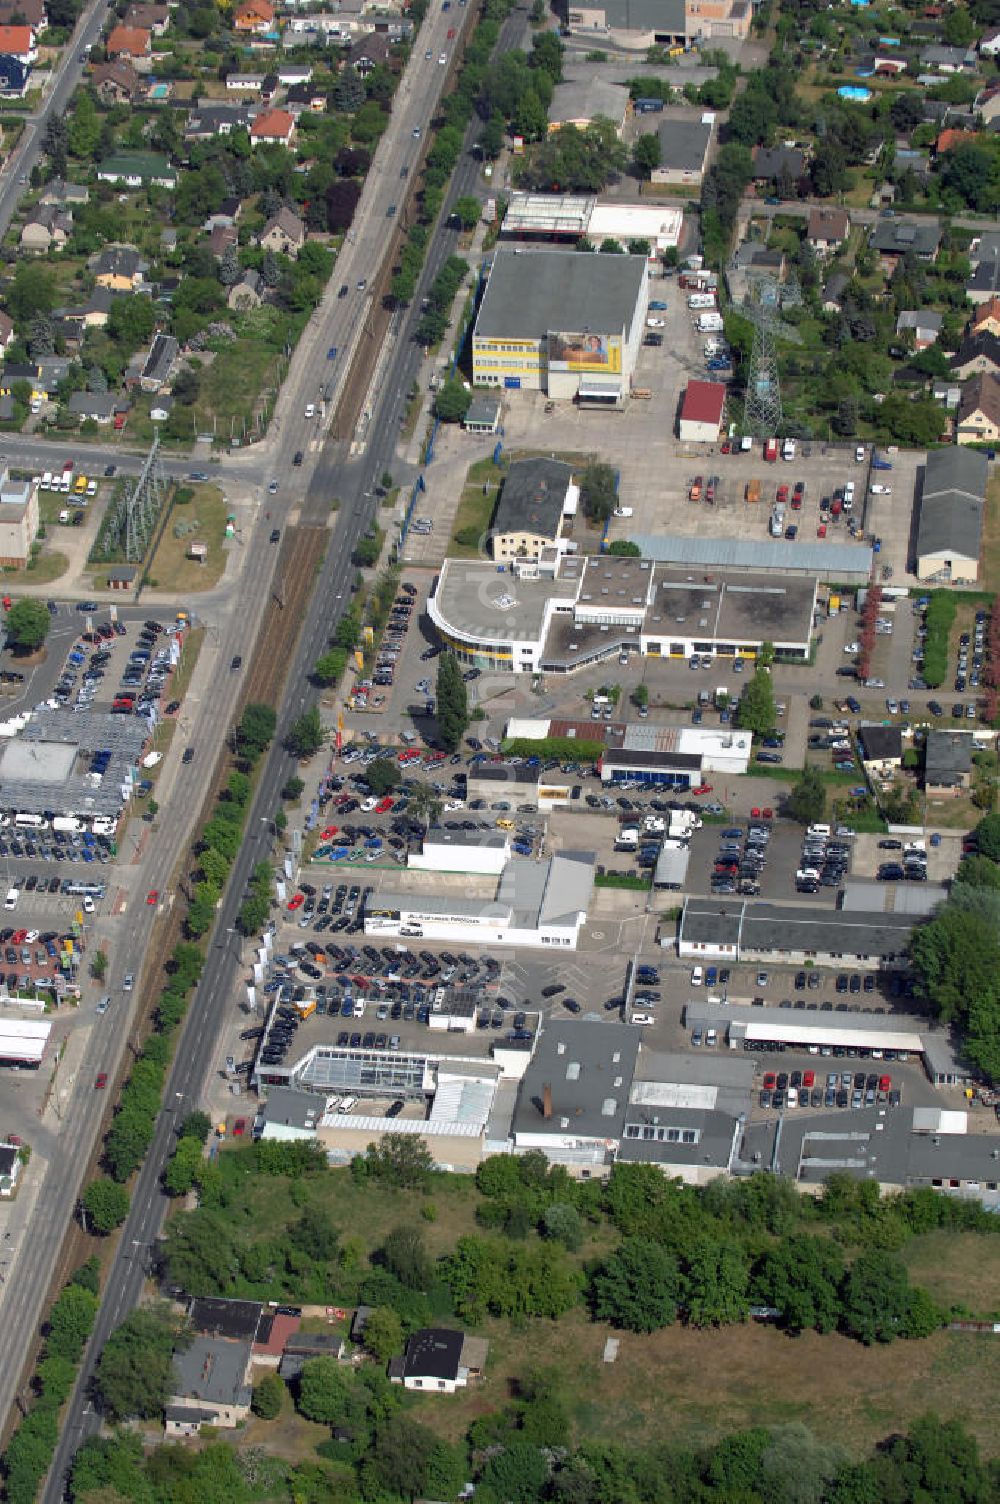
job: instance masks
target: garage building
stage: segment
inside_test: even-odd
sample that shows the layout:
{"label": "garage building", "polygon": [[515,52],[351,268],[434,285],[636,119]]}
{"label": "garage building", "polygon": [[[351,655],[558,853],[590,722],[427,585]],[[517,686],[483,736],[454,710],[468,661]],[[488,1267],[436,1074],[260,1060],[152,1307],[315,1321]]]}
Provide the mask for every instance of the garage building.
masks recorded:
{"label": "garage building", "polygon": [[686,443],[717,443],[723,423],[726,395],[726,385],[715,382],[693,380],[687,383],[679,420],[679,439]]}
{"label": "garage building", "polygon": [[916,544],[916,572],[919,580],[942,583],[975,583],[978,578],[988,465],[986,454],[955,446],[929,453],[924,470]]}
{"label": "garage building", "polygon": [[628,394],[642,339],[648,299],[648,264],[644,256],[595,256],[554,249],[524,249],[502,246],[496,250],[473,330],[472,351],[474,385],[545,391],[551,397],[610,407],[621,406]]}
{"label": "garage building", "polygon": [[771,904],[748,901],[689,898],[684,903],[677,939],[679,957],[696,960],[780,961],[800,965],[808,960],[831,966],[851,965],[869,969],[903,964],[915,918],[910,914],[825,911],[813,907]]}
{"label": "garage building", "polygon": [[40,1066],[52,1027],[50,1022],[38,1019],[14,1019],[4,1016],[0,1021],[0,1067],[36,1069]]}

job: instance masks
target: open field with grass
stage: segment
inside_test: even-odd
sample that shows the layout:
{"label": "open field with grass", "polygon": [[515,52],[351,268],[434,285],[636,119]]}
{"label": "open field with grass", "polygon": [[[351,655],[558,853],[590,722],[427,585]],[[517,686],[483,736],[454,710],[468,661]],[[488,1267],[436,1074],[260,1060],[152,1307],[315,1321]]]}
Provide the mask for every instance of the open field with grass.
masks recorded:
{"label": "open field with grass", "polygon": [[[498,489],[505,475],[504,469],[494,464],[491,459],[483,459],[470,466],[457,511],[448,551],[450,557],[477,558],[483,556],[480,541],[485,535],[497,500]],[[471,537],[474,532],[476,538],[470,542],[458,542],[459,538]],[[484,486],[489,486],[485,495]]]}
{"label": "open field with grass", "polygon": [[924,1286],[936,1300],[946,1305],[957,1304],[966,1306],[977,1319],[1000,1318],[1000,1239],[985,1237],[972,1233],[949,1234],[935,1232],[923,1235],[904,1248],[902,1255],[913,1281]]}
{"label": "open field with grass", "polygon": [[[958,1417],[978,1438],[987,1455],[1000,1450],[995,1423],[995,1387],[1000,1377],[1000,1340],[944,1332],[927,1341],[867,1349],[843,1337],[808,1333],[793,1339],[772,1328],[753,1325],[706,1333],[677,1327],[647,1337],[618,1332],[589,1322],[581,1310],[556,1323],[530,1322],[517,1330],[495,1322],[486,1331],[491,1343],[485,1383],[450,1400],[421,1399],[415,1414],[456,1440],[476,1417],[509,1402],[515,1377],[533,1368],[547,1368],[562,1378],[576,1442],[607,1440],[629,1445],[709,1443],[739,1428],[800,1421],[825,1439],[840,1441],[851,1456],[860,1456],[876,1442],[932,1408],[943,1417]],[[602,1363],[604,1343],[611,1334],[622,1339],[616,1364]]]}
{"label": "open field with grass", "polygon": [[979,582],[983,589],[994,590],[1000,589],[1000,478],[994,474],[987,487],[981,558],[980,578]]}
{"label": "open field with grass", "polygon": [[[223,493],[213,484],[201,484],[183,488],[192,493],[192,499],[185,503],[174,502],[168,522],[148,568],[148,574],[155,587],[170,592],[196,592],[211,589],[217,584],[225,568],[226,554],[223,547],[227,512]],[[209,556],[204,564],[187,558],[185,553],[192,542],[206,543]]]}
{"label": "open field with grass", "polygon": [[[69,565],[68,557],[56,549],[43,544],[43,549],[29,564],[25,573],[25,579],[34,584],[48,584],[62,577]],[[15,574],[21,571],[8,571]]]}

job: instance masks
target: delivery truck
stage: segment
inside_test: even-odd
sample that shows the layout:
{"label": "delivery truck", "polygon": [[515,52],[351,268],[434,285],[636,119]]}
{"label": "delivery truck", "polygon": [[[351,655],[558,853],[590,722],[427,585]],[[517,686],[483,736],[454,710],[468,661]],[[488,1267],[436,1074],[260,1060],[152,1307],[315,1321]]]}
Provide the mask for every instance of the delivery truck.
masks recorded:
{"label": "delivery truck", "polygon": [[746,500],[748,504],[754,504],[759,502],[761,493],[761,481],[758,479],[751,479],[746,486]]}
{"label": "delivery truck", "polygon": [[778,442],[776,438],[771,438],[766,441],[764,451],[764,458],[766,462],[773,463],[777,461],[778,457]]}
{"label": "delivery truck", "polygon": [[699,333],[718,333],[723,330],[724,322],[721,314],[716,311],[699,315],[697,327]]}

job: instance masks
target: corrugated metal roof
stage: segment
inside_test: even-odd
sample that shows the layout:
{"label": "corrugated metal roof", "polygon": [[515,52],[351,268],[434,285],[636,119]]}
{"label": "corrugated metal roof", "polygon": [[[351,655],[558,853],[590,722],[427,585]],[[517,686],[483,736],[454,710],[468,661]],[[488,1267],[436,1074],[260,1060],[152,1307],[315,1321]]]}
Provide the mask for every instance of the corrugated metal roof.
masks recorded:
{"label": "corrugated metal roof", "polygon": [[703,537],[632,533],[630,538],[640,549],[644,557],[663,563],[765,569],[814,573],[828,579],[843,579],[847,576],[870,576],[873,554],[869,547],[826,540],[819,542]]}

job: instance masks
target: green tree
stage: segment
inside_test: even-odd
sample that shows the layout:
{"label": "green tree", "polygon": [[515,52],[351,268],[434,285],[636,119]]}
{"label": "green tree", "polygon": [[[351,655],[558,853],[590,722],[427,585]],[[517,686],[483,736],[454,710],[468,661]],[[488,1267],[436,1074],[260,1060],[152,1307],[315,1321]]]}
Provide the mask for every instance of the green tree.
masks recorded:
{"label": "green tree", "polygon": [[585,514],[592,523],[603,523],[608,519],[617,504],[616,476],[612,467],[604,462],[593,461],[586,466],[580,477],[580,494]]}
{"label": "green tree", "polygon": [[532,50],[529,61],[531,68],[540,70],[546,74],[553,85],[561,82],[563,77],[563,63],[564,47],[557,33],[551,30],[545,30],[535,34],[532,43]]}
{"label": "green tree", "polygon": [[427,1288],[433,1276],[433,1268],[426,1246],[424,1236],[420,1228],[409,1224],[404,1224],[392,1230],[386,1237],[379,1251],[379,1260],[405,1287],[418,1290]]}
{"label": "green tree", "polygon": [[88,1229],[104,1236],[113,1231],[125,1221],[130,1207],[130,1197],[128,1191],[122,1186],[109,1179],[102,1177],[91,1182],[85,1189],[81,1201]]}
{"label": "green tree", "polygon": [[107,331],[110,338],[129,354],[149,342],[157,321],[154,306],[150,297],[131,295],[124,298],[112,299],[108,317]]}
{"label": "green tree", "polygon": [[178,1138],[185,1138],[194,1139],[202,1145],[206,1144],[212,1128],[212,1121],[209,1115],[203,1111],[195,1109],[184,1116],[178,1128]]}
{"label": "green tree", "polygon": [[800,824],[807,825],[820,821],[825,811],[826,803],[826,791],[820,771],[815,767],[807,766],[788,794],[785,805],[786,813]]}
{"label": "green tree", "polygon": [[622,1243],[608,1258],[592,1280],[591,1289],[594,1313],[597,1319],[610,1322],[614,1326],[638,1332],[652,1332],[671,1324],[676,1319],[680,1286],[680,1277],[676,1258],[657,1243],[642,1238],[631,1238]]}
{"label": "green tree", "polygon": [[372,794],[381,797],[387,795],[402,782],[402,774],[397,762],[391,758],[379,757],[368,766],[365,776]]}
{"label": "green tree", "polygon": [[334,1357],[324,1355],[306,1361],[303,1365],[299,1381],[297,1404],[301,1413],[309,1420],[330,1425],[346,1425],[364,1409],[364,1403],[359,1393],[354,1376],[349,1370],[345,1371]]}
{"label": "green tree", "polygon": [[387,1363],[391,1357],[401,1352],[403,1348],[403,1328],[401,1319],[395,1310],[387,1306],[378,1306],[369,1313],[364,1329],[363,1339],[366,1350],[381,1363]]}
{"label": "green tree", "polygon": [[469,723],[467,688],[457,660],[453,654],[446,652],[439,656],[436,691],[436,713],[439,739],[444,749],[452,753],[458,748]]}
{"label": "green tree", "polygon": [[163,1185],[168,1195],[176,1197],[188,1194],[194,1186],[202,1161],[203,1143],[196,1138],[182,1138],[178,1140],[173,1154],[165,1170],[163,1177]]}
{"label": "green tree", "polygon": [[515,1439],[490,1456],[481,1473],[477,1493],[488,1504],[532,1504],[544,1497],[548,1468],[545,1458],[537,1446]]}
{"label": "green tree", "polygon": [[289,752],[299,758],[310,758],[324,745],[324,732],[318,706],[313,706],[310,710],[304,713],[295,720],[289,729],[286,742]]}
{"label": "green tree", "polygon": [[234,748],[239,755],[252,762],[256,761],[267,747],[274,735],[277,723],[276,711],[270,706],[251,702],[245,708],[234,734]]}
{"label": "green tree", "polygon": [[571,1202],[552,1202],[545,1212],[542,1221],[542,1227],[546,1237],[560,1243],[570,1251],[578,1251],[583,1241],[583,1224],[579,1212]]}
{"label": "green tree", "polygon": [[93,160],[101,134],[101,122],[91,93],[87,89],[77,90],[76,105],[68,124],[67,142],[71,154],[79,160],[89,162]]}
{"label": "green tree", "polygon": [[98,1295],[81,1285],[72,1283],[64,1287],[51,1309],[46,1340],[46,1351],[74,1362],[78,1362],[93,1326],[99,1304]]}
{"label": "green tree", "polygon": [[6,632],[8,641],[16,651],[25,653],[37,651],[45,641],[52,619],[44,601],[25,596],[13,604],[6,616]]}
{"label": "green tree", "polygon": [[423,1496],[431,1460],[438,1443],[433,1431],[406,1415],[398,1415],[379,1427],[369,1466],[370,1473],[388,1496],[412,1500]]}
{"label": "green tree", "polygon": [[113,1333],[105,1345],[95,1372],[95,1390],[101,1410],[112,1421],[135,1417],[150,1419],[160,1416],[170,1394],[176,1391],[177,1380],[172,1361],[174,1347],[183,1338],[176,1321],[166,1306],[144,1306],[133,1311]]}
{"label": "green tree", "polygon": [[1000,863],[1000,814],[992,813],[986,815],[976,826],[974,832],[979,854],[994,862]]}
{"label": "green tree", "polygon": [[638,136],[633,147],[632,163],[635,174],[638,178],[649,180],[653,170],[660,166],[662,156],[660,139],[656,133],[643,133]]}
{"label": "green tree", "polygon": [[685,1305],[688,1321],[695,1326],[719,1326],[740,1323],[747,1319],[749,1312],[748,1292],[749,1273],[744,1252],[736,1244],[705,1238],[696,1248],[687,1265]]}
{"label": "green tree", "polygon": [[335,683],[339,680],[345,669],[347,660],[347,654],[343,649],[332,648],[318,658],[314,667],[314,677],[321,686],[327,686]]}
{"label": "green tree", "polygon": [[781,1310],[783,1325],[796,1332],[811,1328],[824,1333],[835,1329],[840,1315],[840,1289],[844,1274],[844,1261],[836,1245],[828,1239],[806,1235],[798,1235],[781,1240],[764,1254],[753,1280],[754,1300]]}
{"label": "green tree", "polygon": [[337,1231],[327,1208],[321,1205],[307,1205],[300,1218],[289,1227],[289,1238],[293,1245],[313,1263],[325,1263],[335,1257],[337,1250]]}
{"label": "green tree", "polygon": [[462,229],[468,231],[473,229],[479,221],[482,214],[482,206],[478,198],[473,195],[464,195],[456,199],[452,209],[452,213]]}
{"label": "green tree", "polygon": [[38,262],[20,261],[16,267],[12,282],[5,292],[6,305],[9,312],[19,326],[27,326],[36,315],[52,313],[57,297],[55,279],[51,270]]}
{"label": "green tree", "polygon": [[630,540],[616,539],[609,545],[608,552],[612,556],[635,557],[641,557],[641,548]]}
{"label": "green tree", "polygon": [[107,952],[101,949],[97,949],[92,953],[90,961],[90,971],[93,978],[98,981],[103,981],[107,973],[108,961]]}
{"label": "green tree", "polygon": [[985,888],[1000,891],[1000,866],[983,855],[974,854],[963,857],[952,881],[957,885],[964,884],[973,888]]}
{"label": "green tree", "polygon": [[737,710],[737,723],[740,728],[749,730],[756,736],[764,736],[774,728],[776,716],[773,686],[770,673],[762,667],[756,670],[753,676],[745,686]]}
{"label": "green tree", "polygon": [[253,1388],[251,1407],[254,1413],[263,1420],[276,1420],[282,1411],[286,1391],[284,1383],[277,1373],[264,1374]]}
{"label": "green tree", "polygon": [[391,1133],[384,1135],[380,1141],[369,1144],[364,1156],[356,1157],[352,1162],[352,1172],[361,1179],[370,1178],[403,1189],[424,1189],[435,1164],[423,1138]]}
{"label": "green tree", "polygon": [[[899,1337],[928,1335],[920,1319],[926,1315],[926,1294],[921,1292],[915,1308],[913,1299],[917,1292],[911,1289],[905,1265],[890,1253],[874,1250],[861,1254],[856,1258],[843,1283],[841,1295],[843,1330],[866,1345],[889,1342]],[[915,1311],[918,1318],[916,1330],[911,1323],[911,1315]],[[934,1325],[941,1323],[938,1315]]]}
{"label": "green tree", "polygon": [[461,379],[457,376],[446,379],[435,396],[434,409],[435,414],[442,422],[455,423],[460,422],[464,419],[472,399],[472,393]]}

